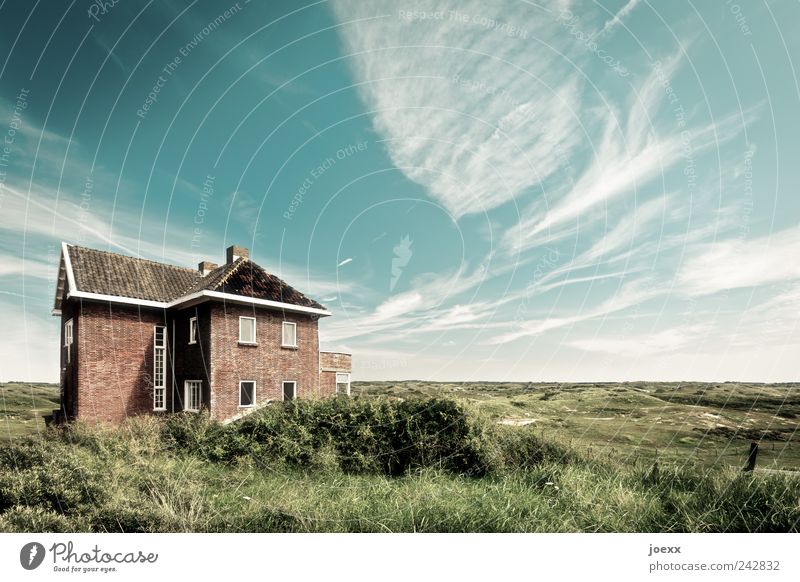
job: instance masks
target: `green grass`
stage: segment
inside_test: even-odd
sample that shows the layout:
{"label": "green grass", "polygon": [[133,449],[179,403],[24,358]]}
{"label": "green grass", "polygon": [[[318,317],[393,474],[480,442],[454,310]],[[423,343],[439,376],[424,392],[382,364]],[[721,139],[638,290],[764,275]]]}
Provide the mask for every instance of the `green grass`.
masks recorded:
{"label": "green grass", "polygon": [[42,417],[59,408],[59,393],[57,385],[47,384],[9,383],[0,385],[0,443],[20,437],[35,434],[42,434],[46,428]]}
{"label": "green grass", "polygon": [[[671,443],[668,435],[702,426],[708,410],[733,426],[741,414],[769,414],[784,387],[764,387],[771,403],[752,385],[734,392],[727,384],[703,389],[704,404],[684,401],[699,389],[662,385],[556,385],[494,384],[473,385],[406,383],[396,386],[355,384],[359,398],[275,405],[241,422],[223,427],[200,415],[176,415],[164,421],[149,417],[132,418],[117,429],[76,424],[66,431],[32,431],[18,413],[6,422],[6,430],[15,436],[0,446],[0,531],[321,532],[709,532],[798,531],[800,527],[800,478],[790,474],[743,473],[740,469],[749,440],[731,434],[700,437],[700,446],[734,449],[730,464],[720,455],[715,463],[693,452],[699,444]],[[5,385],[5,398],[25,410],[30,385]],[[657,475],[652,474],[652,458],[636,452],[647,447],[645,437],[660,446]],[[793,455],[775,455],[776,465],[789,467]],[[538,422],[511,427],[498,421],[534,419]],[[794,451],[794,433],[784,443],[784,451]],[[735,395],[735,406],[720,409],[720,399],[731,401]],[[628,419],[638,413],[649,428]],[[653,422],[656,415],[667,421],[665,428]],[[749,422],[750,430],[762,430],[760,422]]]}

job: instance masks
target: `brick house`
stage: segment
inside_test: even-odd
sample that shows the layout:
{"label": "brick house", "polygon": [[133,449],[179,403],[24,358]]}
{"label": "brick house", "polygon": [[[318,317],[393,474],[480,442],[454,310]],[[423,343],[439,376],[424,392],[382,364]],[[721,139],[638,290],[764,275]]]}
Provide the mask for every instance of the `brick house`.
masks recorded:
{"label": "brick house", "polygon": [[226,263],[221,266],[205,261],[195,270],[63,243],[53,315],[61,316],[61,409],[54,414],[57,420],[75,419],[116,423],[135,414],[207,410],[217,421],[234,419],[268,402],[298,398],[319,398],[339,393],[350,394],[351,355],[319,351],[318,320],[331,314],[327,309],[250,260],[246,247],[229,246]]}

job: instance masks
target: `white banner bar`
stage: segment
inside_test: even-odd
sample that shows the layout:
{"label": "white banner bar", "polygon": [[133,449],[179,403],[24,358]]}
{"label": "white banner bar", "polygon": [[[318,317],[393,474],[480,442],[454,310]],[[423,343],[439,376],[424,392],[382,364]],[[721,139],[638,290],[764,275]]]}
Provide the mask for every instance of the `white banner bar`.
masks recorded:
{"label": "white banner bar", "polygon": [[256,575],[258,580],[345,580],[349,582],[385,580],[486,580],[501,581],[583,579],[644,580],[799,580],[798,537],[792,534],[253,534],[0,534],[0,570],[3,580],[144,580],[185,579],[189,576],[202,576],[202,580],[229,580],[245,574]]}

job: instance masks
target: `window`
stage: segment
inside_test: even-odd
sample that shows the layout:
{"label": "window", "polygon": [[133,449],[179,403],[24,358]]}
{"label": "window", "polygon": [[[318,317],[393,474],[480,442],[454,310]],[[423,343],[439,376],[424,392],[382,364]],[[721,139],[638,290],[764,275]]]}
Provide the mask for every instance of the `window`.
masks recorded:
{"label": "window", "polygon": [[189,321],[189,344],[195,344],[197,341],[197,317],[191,317]]}
{"label": "window", "polygon": [[251,407],[255,406],[256,381],[240,381],[240,400],[239,407]]}
{"label": "window", "polygon": [[71,347],[73,343],[73,321],[74,320],[70,319],[65,322],[64,327],[64,346],[66,349],[66,357],[67,363],[71,363]]}
{"label": "window", "polygon": [[283,400],[292,400],[296,398],[296,381],[284,381],[283,384],[282,395],[283,393]]}
{"label": "window", "polygon": [[197,412],[200,410],[202,403],[202,381],[198,380],[185,380],[184,410],[193,412]]}
{"label": "window", "polygon": [[153,406],[154,410],[166,410],[165,396],[166,392],[165,384],[166,378],[166,326],[154,326],[154,368],[153,377],[154,397]]}
{"label": "window", "polygon": [[297,347],[296,324],[292,322],[285,322],[284,320],[282,327],[282,347]]}
{"label": "window", "polygon": [[336,395],[350,395],[350,373],[336,373]]}
{"label": "window", "polygon": [[250,344],[256,344],[256,319],[251,317],[239,317],[239,343]]}

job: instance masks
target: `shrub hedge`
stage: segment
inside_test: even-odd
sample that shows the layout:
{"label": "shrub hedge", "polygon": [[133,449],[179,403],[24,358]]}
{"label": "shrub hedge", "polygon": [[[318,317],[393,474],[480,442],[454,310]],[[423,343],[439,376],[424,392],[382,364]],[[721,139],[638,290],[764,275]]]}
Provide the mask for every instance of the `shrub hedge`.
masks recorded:
{"label": "shrub hedge", "polygon": [[237,422],[225,425],[212,421],[205,415],[190,414],[170,416],[164,424],[162,438],[168,448],[199,456],[207,460],[230,462],[245,457],[266,468],[284,465],[302,468],[327,468],[334,464],[345,473],[376,473],[397,476],[418,468],[434,467],[460,474],[482,475],[499,465],[496,453],[485,438],[486,424],[474,418],[457,402],[442,399],[397,401],[334,398],[321,401],[294,401],[267,407]]}

